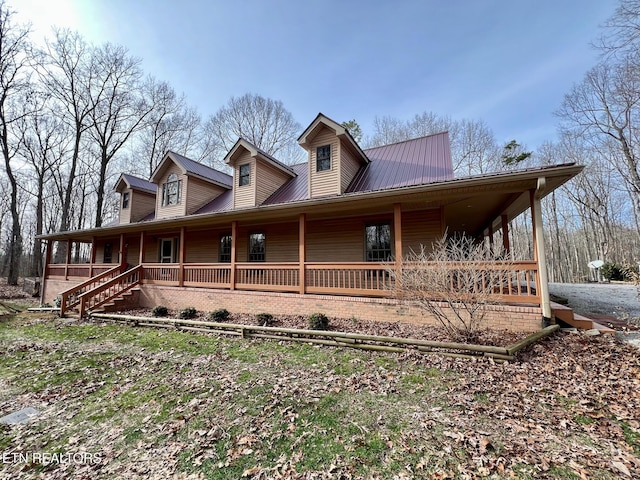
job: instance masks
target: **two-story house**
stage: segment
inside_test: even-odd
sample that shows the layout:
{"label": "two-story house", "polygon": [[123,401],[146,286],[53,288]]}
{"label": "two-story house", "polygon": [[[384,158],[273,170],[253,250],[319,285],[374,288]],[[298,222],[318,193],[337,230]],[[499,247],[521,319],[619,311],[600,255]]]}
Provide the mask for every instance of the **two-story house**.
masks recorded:
{"label": "two-story house", "polygon": [[[461,178],[454,178],[447,132],[363,150],[343,126],[320,113],[299,137],[299,146],[308,152],[306,162],[289,166],[240,138],[224,159],[233,172],[229,175],[169,151],[148,181],[123,173],[115,187],[120,196],[119,223],[98,228],[54,233],[41,237],[47,241],[47,258],[43,284],[43,302],[62,294],[62,313],[76,307],[83,313],[103,308],[127,291],[135,291],[136,303],[145,308],[162,304],[172,308],[194,307],[206,311],[224,307],[233,312],[310,313],[320,311],[330,316],[367,318],[371,320],[429,322],[420,312],[389,297],[388,269],[399,265],[408,252],[428,246],[445,234],[463,234],[492,239],[500,229],[504,248],[509,249],[508,222],[530,209],[535,258],[513,263],[512,283],[520,286],[500,296],[487,320],[491,325],[533,332],[552,316],[548,297],[540,200],[581,171],[582,167],[571,164]],[[68,253],[77,242],[91,244],[91,255],[84,264],[72,264],[70,254],[64,263],[51,263],[54,242],[67,242]]]}

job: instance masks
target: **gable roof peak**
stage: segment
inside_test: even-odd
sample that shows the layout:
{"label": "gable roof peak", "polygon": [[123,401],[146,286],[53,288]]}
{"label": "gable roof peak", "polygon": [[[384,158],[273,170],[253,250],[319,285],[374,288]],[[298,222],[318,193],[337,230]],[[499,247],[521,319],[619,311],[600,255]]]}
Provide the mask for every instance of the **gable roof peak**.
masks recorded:
{"label": "gable roof peak", "polygon": [[203,164],[190,159],[173,151],[169,150],[164,156],[162,161],[157,166],[150,179],[151,182],[157,183],[161,173],[162,173],[170,161],[174,163],[182,170],[182,174],[194,176],[227,189],[232,188],[232,177],[225,173]]}
{"label": "gable roof peak", "polygon": [[118,191],[118,192],[124,188],[130,188],[128,189],[143,191],[143,192],[155,194],[156,192],[156,186],[152,183],[145,179],[137,176],[125,173],[121,173],[121,174],[114,187],[114,191]]}
{"label": "gable roof peak", "polygon": [[239,138],[224,158],[225,163],[230,164],[235,153],[241,148],[246,149],[252,157],[259,157],[281,170],[292,176],[296,176],[297,175],[291,167],[278,160],[249,141],[243,138]]}
{"label": "gable roof peak", "polygon": [[309,143],[315,136],[318,131],[318,127],[322,125],[333,130],[338,138],[345,139],[348,144],[351,145],[360,156],[364,163],[369,163],[368,157],[346,128],[341,124],[320,112],[300,136],[298,139],[298,143],[305,149]]}

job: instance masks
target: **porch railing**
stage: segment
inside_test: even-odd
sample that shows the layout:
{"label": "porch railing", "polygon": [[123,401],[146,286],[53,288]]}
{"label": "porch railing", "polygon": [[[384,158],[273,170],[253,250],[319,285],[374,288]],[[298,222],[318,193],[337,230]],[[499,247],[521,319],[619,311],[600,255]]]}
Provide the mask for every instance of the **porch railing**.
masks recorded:
{"label": "porch railing", "polygon": [[82,317],[89,310],[95,309],[128,291],[140,283],[140,275],[143,269],[141,264],[116,276],[92,289],[85,292],[79,296],[80,304],[80,316]]}
{"label": "porch railing", "polygon": [[[80,304],[80,296],[86,292],[94,289],[104,282],[106,282],[120,274],[125,268],[123,265],[117,265],[99,274],[94,276],[83,282],[62,292],[61,293],[60,313],[63,317],[66,312],[71,310]],[[47,271],[52,272],[50,266]],[[87,269],[87,277],[89,271]]]}
{"label": "porch railing", "polygon": [[77,278],[90,278],[114,268],[114,264],[50,264],[47,269],[49,277],[63,278],[66,279],[70,277]]}
{"label": "porch railing", "polygon": [[[394,268],[393,264],[369,262],[344,262],[340,263],[318,262],[306,262],[301,270],[299,263],[235,263],[235,273],[229,263],[198,263],[176,264],[144,263],[138,273],[140,283],[179,286],[266,291],[293,292],[314,294],[359,295],[378,297],[390,297],[393,281],[388,269]],[[497,301],[507,303],[540,303],[540,298],[536,289],[537,265],[536,261],[523,261],[513,263],[490,265],[485,266],[488,276],[493,269],[509,270],[498,289],[493,282],[491,296]],[[116,269],[109,270],[111,277],[96,277],[63,293],[65,308],[71,308],[77,304],[77,299],[82,293],[97,287],[96,279],[101,278],[100,284],[122,272]],[[54,276],[50,265],[49,276]],[[301,276],[304,276],[304,285],[301,285]],[[73,295],[75,304],[69,300]],[[431,268],[428,264],[423,268]]]}

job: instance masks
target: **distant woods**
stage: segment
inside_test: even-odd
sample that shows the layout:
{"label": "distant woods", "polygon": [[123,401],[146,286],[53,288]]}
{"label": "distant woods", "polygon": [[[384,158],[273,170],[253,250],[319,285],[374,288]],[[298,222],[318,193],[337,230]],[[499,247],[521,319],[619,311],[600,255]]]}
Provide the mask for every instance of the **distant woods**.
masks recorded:
{"label": "distant woods", "polygon": [[[81,229],[105,225],[116,218],[118,199],[112,189],[118,174],[125,172],[148,178],[168,149],[217,168],[225,168],[222,159],[240,135],[287,164],[306,160],[296,140],[303,127],[281,102],[252,94],[233,97],[217,111],[205,117],[168,83],[145,74],[140,61],[121,46],[110,44],[94,45],[70,30],[54,30],[43,46],[32,44],[29,27],[17,24],[9,5],[0,0],[0,150],[2,154],[0,177],[0,267],[13,285],[21,275],[41,275],[44,249],[35,236],[53,231]],[[514,140],[501,145],[483,120],[455,119],[426,111],[406,120],[385,116],[375,117],[371,131],[364,131],[354,118],[343,124],[363,148],[391,143],[447,130],[450,137],[454,167],[457,177],[574,161],[586,165],[585,173],[549,197],[544,203],[551,281],[585,280],[588,274],[587,261],[598,258],[623,264],[640,261],[640,185],[638,113],[640,102],[639,14],[640,0],[625,0],[618,7],[593,44],[602,53],[600,62],[568,93],[558,109],[559,139],[531,152]],[[532,246],[526,215],[510,225],[515,256],[532,259]]]}

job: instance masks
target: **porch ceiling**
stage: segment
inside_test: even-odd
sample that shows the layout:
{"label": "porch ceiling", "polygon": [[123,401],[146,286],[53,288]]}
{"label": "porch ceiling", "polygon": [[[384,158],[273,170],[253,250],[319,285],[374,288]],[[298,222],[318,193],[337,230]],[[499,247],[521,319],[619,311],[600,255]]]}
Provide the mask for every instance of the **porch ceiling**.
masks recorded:
{"label": "porch ceiling", "polygon": [[129,224],[124,224],[78,231],[60,232],[38,236],[43,239],[81,241],[90,242],[93,237],[111,237],[123,234],[138,234],[143,230],[147,233],[159,232],[182,227],[193,228],[221,225],[230,225],[232,221],[247,223],[294,221],[303,213],[312,218],[356,215],[360,213],[384,213],[392,211],[394,203],[401,204],[403,210],[444,207],[446,221],[450,231],[463,231],[477,235],[492,222],[496,231],[500,224],[500,215],[505,214],[511,220],[529,208],[529,193],[536,188],[538,178],[545,177],[546,183],[545,196],[582,171],[582,166],[572,164],[565,165],[451,180],[435,183],[377,191],[352,193],[280,204],[266,205],[255,207]]}

